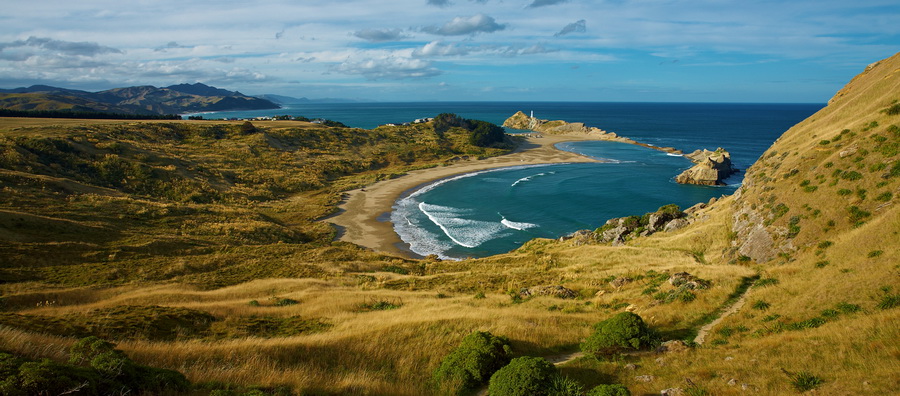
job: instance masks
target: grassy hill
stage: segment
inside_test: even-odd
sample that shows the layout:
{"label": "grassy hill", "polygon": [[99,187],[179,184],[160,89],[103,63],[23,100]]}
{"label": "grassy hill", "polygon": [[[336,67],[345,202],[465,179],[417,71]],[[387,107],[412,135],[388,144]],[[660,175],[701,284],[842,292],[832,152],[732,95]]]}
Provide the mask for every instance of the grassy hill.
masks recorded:
{"label": "grassy hill", "polygon": [[[271,394],[439,394],[431,375],[443,358],[474,330],[507,337],[516,356],[573,356],[559,373],[586,388],[609,383],[625,384],[633,394],[657,394],[664,389],[679,387],[689,394],[797,394],[808,388],[829,395],[886,394],[900,387],[900,266],[900,214],[896,204],[900,190],[900,55],[869,67],[839,92],[827,107],[786,132],[747,172],[744,186],[734,195],[692,212],[687,228],[630,239],[621,247],[601,243],[590,233],[565,241],[535,240],[508,254],[456,262],[405,259],[332,241],[335,230],[318,220],[334,211],[342,192],[418,168],[438,166],[457,155],[498,155],[505,151],[472,146],[464,129],[435,133],[430,124],[362,130],[292,122],[256,123],[155,122],[139,123],[3,120],[0,135],[0,294],[0,348],[23,358],[65,362],[76,339],[90,334],[114,341],[136,363],[184,372],[197,395],[230,388],[240,394],[256,388]],[[596,323],[626,310],[640,315],[662,340],[687,340],[684,351],[620,353],[601,358],[573,355]],[[687,288],[675,280],[686,271],[699,287]]]}

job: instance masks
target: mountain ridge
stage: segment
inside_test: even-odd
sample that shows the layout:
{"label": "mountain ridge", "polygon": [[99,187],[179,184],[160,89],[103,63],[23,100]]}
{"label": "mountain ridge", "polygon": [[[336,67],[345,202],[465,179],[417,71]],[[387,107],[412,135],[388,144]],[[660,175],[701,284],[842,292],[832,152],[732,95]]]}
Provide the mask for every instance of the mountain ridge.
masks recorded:
{"label": "mountain ridge", "polygon": [[70,110],[77,106],[77,110],[84,111],[148,115],[153,114],[178,114],[214,111],[278,109],[280,105],[269,100],[245,95],[237,91],[229,91],[199,83],[174,85],[160,88],[148,85],[117,88],[96,92],[92,92],[41,85],[8,89],[0,89],[0,107],[15,110]]}

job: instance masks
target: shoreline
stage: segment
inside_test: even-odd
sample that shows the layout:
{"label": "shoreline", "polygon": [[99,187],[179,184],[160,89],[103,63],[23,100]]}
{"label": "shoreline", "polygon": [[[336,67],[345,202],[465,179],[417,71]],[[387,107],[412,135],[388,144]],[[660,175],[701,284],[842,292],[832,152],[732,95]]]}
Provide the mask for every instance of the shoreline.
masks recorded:
{"label": "shoreline", "polygon": [[338,213],[322,220],[333,225],[339,230],[336,240],[352,243],[373,250],[410,258],[422,257],[411,251],[395,232],[393,225],[388,219],[395,202],[410,191],[439,180],[469,173],[492,169],[525,165],[536,165],[579,162],[584,163],[601,161],[580,154],[559,150],[554,146],[559,143],[578,141],[610,141],[601,137],[583,133],[575,134],[544,134],[539,136],[529,135],[522,136],[517,148],[508,154],[479,160],[468,160],[450,165],[412,171],[396,179],[384,180],[366,187],[345,192],[342,202],[338,206]]}

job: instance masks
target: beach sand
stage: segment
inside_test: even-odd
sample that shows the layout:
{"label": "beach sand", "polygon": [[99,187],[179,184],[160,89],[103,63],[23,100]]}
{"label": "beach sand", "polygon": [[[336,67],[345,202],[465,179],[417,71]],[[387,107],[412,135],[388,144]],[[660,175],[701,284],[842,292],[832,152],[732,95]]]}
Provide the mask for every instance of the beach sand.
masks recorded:
{"label": "beach sand", "polygon": [[389,220],[389,215],[395,202],[404,192],[430,182],[452,176],[495,168],[523,165],[571,162],[596,162],[596,160],[580,155],[556,149],[554,145],[561,142],[605,139],[589,134],[580,133],[565,135],[533,135],[522,138],[523,140],[512,153],[480,160],[464,160],[451,165],[413,171],[399,178],[381,181],[367,187],[346,192],[338,213],[324,220],[337,226],[339,233],[338,240],[349,242],[374,250],[409,257],[416,257],[405,246],[393,229],[393,225]]}

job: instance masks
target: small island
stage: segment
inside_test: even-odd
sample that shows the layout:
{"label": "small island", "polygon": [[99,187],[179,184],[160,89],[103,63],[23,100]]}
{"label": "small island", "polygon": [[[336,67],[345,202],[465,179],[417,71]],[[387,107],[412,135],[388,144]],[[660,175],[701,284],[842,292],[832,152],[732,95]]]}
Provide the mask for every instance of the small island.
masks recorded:
{"label": "small island", "polygon": [[678,175],[675,180],[679,183],[684,184],[709,185],[726,185],[723,181],[725,179],[738,171],[732,164],[729,153],[725,150],[718,147],[715,151],[703,150],[697,150],[684,156],[692,161],[695,165]]}

